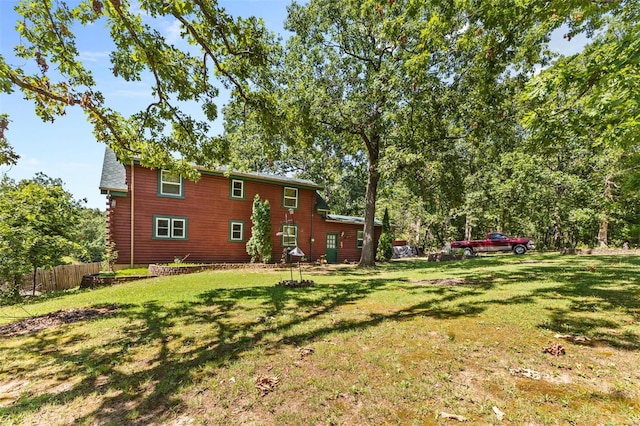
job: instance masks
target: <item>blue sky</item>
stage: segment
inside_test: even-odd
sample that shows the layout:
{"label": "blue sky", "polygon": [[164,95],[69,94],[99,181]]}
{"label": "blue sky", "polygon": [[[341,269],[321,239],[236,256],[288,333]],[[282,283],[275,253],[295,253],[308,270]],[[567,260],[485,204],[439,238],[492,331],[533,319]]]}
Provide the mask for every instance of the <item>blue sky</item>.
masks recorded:
{"label": "blue sky", "polygon": [[[66,116],[57,118],[54,123],[44,123],[35,114],[32,103],[24,100],[21,92],[17,91],[10,95],[0,94],[0,113],[9,113],[11,121],[6,135],[10,143],[21,157],[17,165],[10,167],[0,166],[0,174],[5,173],[16,180],[31,178],[38,172],[43,172],[51,177],[63,179],[66,188],[78,199],[87,199],[87,207],[105,209],[105,198],[98,189],[105,146],[95,141],[91,128],[79,107],[68,108]],[[78,46],[83,60],[92,65],[99,88],[105,95],[110,106],[124,113],[137,111],[149,98],[149,86],[144,83],[125,83],[114,79],[111,75],[108,54],[111,49],[111,42],[101,28],[91,28],[78,38]],[[246,16],[253,15],[263,18],[267,26],[275,32],[282,34],[282,24],[286,16],[286,7],[291,0],[218,0],[231,16]],[[18,40],[14,29],[18,16],[13,10],[17,0],[0,0],[0,51],[10,65],[24,65],[13,57],[12,50]],[[576,53],[584,44],[584,39],[577,38],[569,42],[562,38],[562,30],[553,37],[552,48],[565,54]],[[176,22],[167,20],[160,24],[165,35],[177,34]],[[220,122],[217,127],[221,133],[222,129]]]}

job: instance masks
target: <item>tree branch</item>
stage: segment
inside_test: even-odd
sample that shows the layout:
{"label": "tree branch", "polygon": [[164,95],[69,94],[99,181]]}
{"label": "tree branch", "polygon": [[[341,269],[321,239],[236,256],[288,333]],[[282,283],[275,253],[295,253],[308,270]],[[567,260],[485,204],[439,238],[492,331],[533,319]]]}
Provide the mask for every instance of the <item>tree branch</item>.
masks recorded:
{"label": "tree branch", "polygon": [[[162,89],[162,83],[157,71],[155,62],[149,54],[147,50],[147,46],[141,41],[136,31],[132,27],[130,23],[126,18],[122,12],[121,8],[113,6],[122,21],[126,27],[129,33],[138,46],[141,48],[144,54],[147,59],[150,71],[153,73],[156,82],[156,86],[158,91],[158,97],[161,101],[165,101],[166,97]],[[115,0],[110,0],[113,2]]]}
{"label": "tree branch", "polygon": [[124,140],[113,126],[110,120],[108,120],[100,110],[89,101],[81,99],[71,99],[43,89],[27,82],[18,77],[14,72],[10,72],[9,77],[13,84],[26,91],[35,93],[45,98],[68,105],[72,102],[74,104],[79,104],[84,109],[88,110],[96,116],[109,130],[111,134],[118,143],[121,146],[130,152],[135,153],[130,147],[128,141]]}
{"label": "tree branch", "polygon": [[[205,59],[207,56],[212,59],[217,70],[231,81],[238,91],[240,95],[246,102],[250,99],[240,84],[233,75],[226,70],[224,68],[214,53],[209,47],[209,43],[201,37],[189,22],[180,15],[174,13],[174,15],[194,38],[205,52]],[[205,67],[205,78],[206,76],[206,66]],[[206,58],[204,63],[206,64]]]}
{"label": "tree branch", "polygon": [[194,0],[194,3],[198,5],[201,11],[208,21],[213,24],[215,30],[225,46],[229,54],[236,56],[241,56],[246,55],[251,56],[252,54],[251,50],[238,51],[233,48],[230,43],[228,38],[225,33],[223,28],[218,21],[217,17],[213,15],[206,10],[205,5],[199,0]]}

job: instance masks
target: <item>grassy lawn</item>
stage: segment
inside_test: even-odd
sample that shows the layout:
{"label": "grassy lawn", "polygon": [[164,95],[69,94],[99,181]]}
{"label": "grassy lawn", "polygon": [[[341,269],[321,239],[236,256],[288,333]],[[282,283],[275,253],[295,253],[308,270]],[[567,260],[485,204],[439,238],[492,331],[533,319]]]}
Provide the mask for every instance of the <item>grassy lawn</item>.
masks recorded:
{"label": "grassy lawn", "polygon": [[0,337],[0,424],[230,424],[299,425],[458,424],[457,416],[470,424],[640,424],[640,258],[636,256],[562,256],[554,254],[494,255],[456,262],[428,263],[422,260],[394,262],[366,272],[345,265],[303,271],[303,278],[315,280],[316,287],[296,289],[273,286],[290,275],[288,271],[214,272],[144,280],[106,288],[60,293],[34,303],[0,308],[0,324],[60,310],[103,307],[105,315],[50,327],[33,333]]}

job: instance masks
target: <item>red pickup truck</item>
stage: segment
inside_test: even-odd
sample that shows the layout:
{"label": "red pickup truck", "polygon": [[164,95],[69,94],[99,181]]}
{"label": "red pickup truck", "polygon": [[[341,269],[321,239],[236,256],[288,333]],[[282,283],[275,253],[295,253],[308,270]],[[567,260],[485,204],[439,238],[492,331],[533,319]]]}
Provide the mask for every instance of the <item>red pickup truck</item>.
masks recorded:
{"label": "red pickup truck", "polygon": [[487,233],[487,239],[483,240],[476,240],[454,241],[450,242],[450,249],[463,249],[465,255],[472,256],[477,252],[513,251],[516,254],[520,255],[526,253],[527,250],[535,249],[535,244],[533,239],[529,238],[512,238],[498,232]]}

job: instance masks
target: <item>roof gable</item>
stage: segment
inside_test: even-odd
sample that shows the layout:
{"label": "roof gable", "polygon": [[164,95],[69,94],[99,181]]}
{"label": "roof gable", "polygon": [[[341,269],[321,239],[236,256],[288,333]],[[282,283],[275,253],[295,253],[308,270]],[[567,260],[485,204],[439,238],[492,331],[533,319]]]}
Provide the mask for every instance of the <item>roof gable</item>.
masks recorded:
{"label": "roof gable", "polygon": [[104,192],[110,191],[115,192],[128,192],[128,187],[126,181],[126,171],[124,165],[117,160],[115,153],[108,146],[105,151],[102,169],[101,179],[99,188]]}
{"label": "roof gable", "polygon": [[330,212],[330,207],[326,201],[321,195],[319,192],[316,192],[316,212]]}

